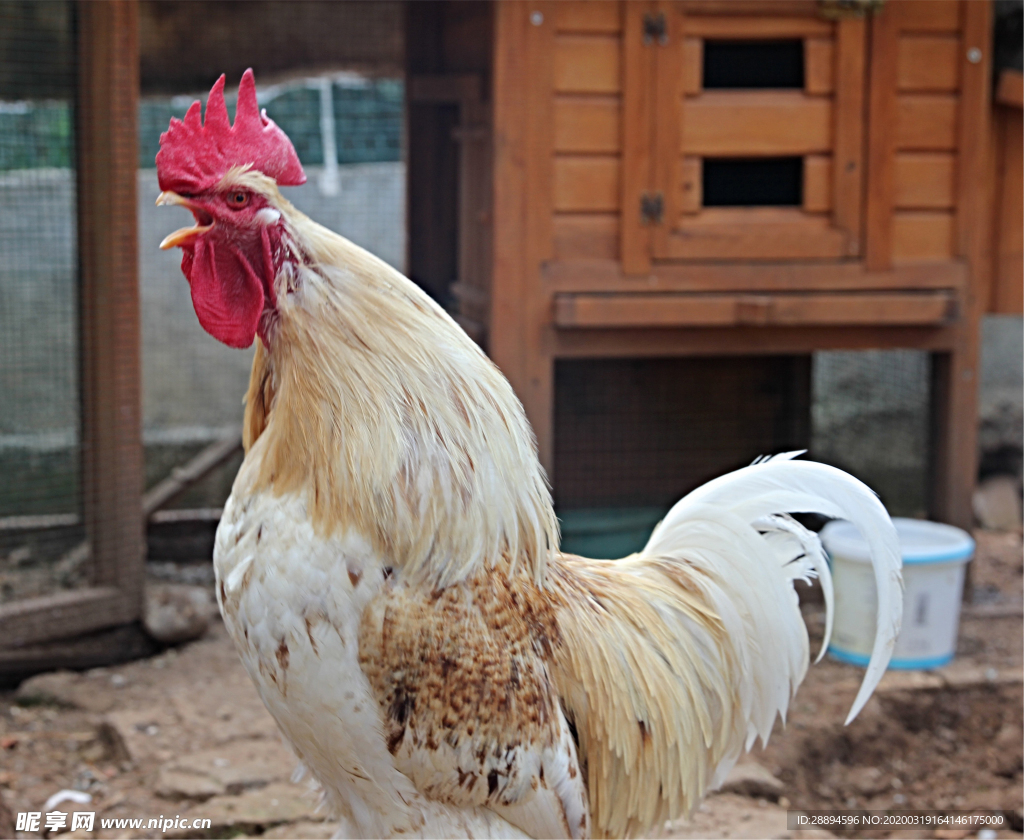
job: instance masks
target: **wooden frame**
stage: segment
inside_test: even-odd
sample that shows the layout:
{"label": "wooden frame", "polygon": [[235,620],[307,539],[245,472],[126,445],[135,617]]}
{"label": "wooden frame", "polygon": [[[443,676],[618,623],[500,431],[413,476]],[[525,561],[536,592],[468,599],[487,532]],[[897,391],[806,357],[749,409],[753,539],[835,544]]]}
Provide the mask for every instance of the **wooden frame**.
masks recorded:
{"label": "wooden frame", "polygon": [[[700,8],[692,3],[663,1],[625,3],[623,31],[622,186],[621,256],[627,274],[648,274],[653,261],[735,259],[772,260],[842,259],[860,253],[865,30],[863,19],[821,20],[812,4],[789,8],[785,17],[741,15],[727,5]],[[783,38],[804,38],[805,80],[804,91],[702,91],[701,68],[704,38]],[[804,160],[804,205],[792,208],[702,208],[701,157],[706,156],[801,156]],[[653,222],[639,213],[643,200],[660,202],[661,218]],[[643,27],[655,17],[663,22],[664,35],[658,40],[645,35]]]}
{"label": "wooden frame", "polygon": [[[486,345],[488,313],[490,301],[490,227],[485,218],[491,206],[491,154],[489,106],[484,98],[480,73],[418,74],[408,76],[408,104],[453,105],[458,107],[458,123],[453,132],[453,138],[458,144],[458,239],[456,263],[456,281],[449,287],[458,303],[453,316],[468,334],[481,345]],[[410,184],[408,194],[412,193],[415,184]]]}
{"label": "wooden frame", "polygon": [[995,190],[992,199],[994,213],[992,254],[993,262],[988,311],[999,314],[1024,314],[1024,286],[1021,281],[1024,271],[1024,209],[1024,167],[1022,163],[1022,149],[1024,145],[1024,120],[1021,115],[1024,104],[1024,76],[1018,71],[1003,70],[1000,76],[995,101],[990,178]]}
{"label": "wooden frame", "polygon": [[[135,0],[113,0],[104,3],[78,2],[78,92],[76,106],[83,478],[83,513],[90,552],[90,586],[0,606],[0,671],[32,671],[58,663],[67,666],[75,663],[75,641],[57,641],[135,621],[141,613],[144,550],[141,500],[143,481],[140,412],[140,354],[136,216],[138,65],[138,9]],[[110,661],[139,646],[133,633],[123,634],[108,642],[101,657]],[[96,665],[97,650],[82,648],[83,660]]]}
{"label": "wooden frame", "polygon": [[[547,6],[508,0],[497,5],[494,54],[495,224],[490,350],[524,401],[549,473],[553,463],[553,369],[556,358],[789,353],[829,349],[915,348],[933,353],[934,448],[931,514],[969,527],[975,466],[978,324],[987,290],[986,175],[990,3],[892,0],[868,17],[819,20],[817,3],[671,0]],[[701,209],[698,156],[706,151],[736,154],[717,134],[739,106],[775,112],[813,107],[819,136],[791,138],[781,125],[764,143],[799,142],[807,187],[802,208]],[[701,37],[804,37],[805,90],[700,95]],[[687,226],[686,248],[666,248],[668,226],[679,220]],[[641,215],[641,200],[661,195],[663,224]],[[698,119],[675,104],[685,97],[723,119]]]}

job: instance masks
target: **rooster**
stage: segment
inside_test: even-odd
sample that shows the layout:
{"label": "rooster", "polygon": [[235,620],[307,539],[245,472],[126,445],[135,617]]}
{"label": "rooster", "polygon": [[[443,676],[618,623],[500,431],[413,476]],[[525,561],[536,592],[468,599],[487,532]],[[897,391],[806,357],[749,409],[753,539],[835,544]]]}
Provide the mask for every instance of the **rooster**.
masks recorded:
{"label": "rooster", "polygon": [[196,223],[169,235],[160,247],[180,247],[196,313],[204,330],[233,348],[256,345],[243,419],[246,454],[218,528],[214,553],[218,602],[227,628],[266,706],[340,820],[339,836],[571,837],[640,835],[690,811],[756,741],[765,742],[806,673],[810,649],[793,582],[820,577],[831,627],[832,587],[821,544],[787,512],[813,512],[854,521],[870,545],[879,596],[873,654],[847,722],[863,707],[888,663],[901,617],[900,558],[895,530],[879,500],[860,482],[834,468],[779,455],[713,480],[675,504],[640,553],[612,562],[562,554],[549,489],[522,406],[496,366],[436,303],[392,267],[298,212],[278,190],[306,179],[286,134],[259,110],[251,69],[241,77],[235,123],[228,119],[222,75],[209,94],[204,123],[198,101],[162,135],[157,161],[162,204],[187,207]]}

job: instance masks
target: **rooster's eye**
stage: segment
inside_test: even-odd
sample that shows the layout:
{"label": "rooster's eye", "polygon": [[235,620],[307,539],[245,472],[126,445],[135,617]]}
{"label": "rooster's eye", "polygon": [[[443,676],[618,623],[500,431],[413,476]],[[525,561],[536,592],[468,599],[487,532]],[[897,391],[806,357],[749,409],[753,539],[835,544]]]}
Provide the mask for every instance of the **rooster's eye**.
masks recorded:
{"label": "rooster's eye", "polygon": [[229,193],[227,197],[227,202],[230,207],[235,210],[243,208],[249,203],[250,195],[246,192],[240,191]]}

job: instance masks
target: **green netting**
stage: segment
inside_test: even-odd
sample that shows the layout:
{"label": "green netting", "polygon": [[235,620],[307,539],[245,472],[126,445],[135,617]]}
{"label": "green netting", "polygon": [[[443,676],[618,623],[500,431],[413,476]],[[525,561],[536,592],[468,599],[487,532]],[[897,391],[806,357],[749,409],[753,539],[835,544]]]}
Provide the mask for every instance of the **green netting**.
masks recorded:
{"label": "green netting", "polygon": [[69,168],[71,164],[73,142],[71,109],[69,103],[56,101],[17,101],[13,102],[0,102],[0,171],[6,171],[35,168]]}
{"label": "green netting", "polygon": [[[270,117],[281,126],[291,139],[303,165],[320,165],[324,164],[324,136],[322,122],[320,86],[324,80],[330,85],[337,163],[341,164],[400,161],[401,155],[404,86],[401,79],[365,79],[344,77],[340,79],[317,79],[299,80],[261,91],[260,101]],[[182,117],[194,99],[206,100],[203,92],[190,96],[147,98],[142,101],[139,112],[139,168],[151,168],[159,146],[159,136],[166,128],[171,117]],[[234,98],[230,91],[227,97],[229,114],[234,115]]]}

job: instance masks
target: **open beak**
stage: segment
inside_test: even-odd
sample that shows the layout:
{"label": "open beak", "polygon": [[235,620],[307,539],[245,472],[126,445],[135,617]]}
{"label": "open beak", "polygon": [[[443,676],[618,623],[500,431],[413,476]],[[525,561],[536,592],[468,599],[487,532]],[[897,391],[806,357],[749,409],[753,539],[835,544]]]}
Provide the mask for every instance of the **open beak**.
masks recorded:
{"label": "open beak", "polygon": [[[189,243],[197,237],[211,230],[215,226],[212,220],[209,224],[203,225],[197,223],[190,227],[182,228],[168,235],[160,244],[160,249],[164,250]],[[156,206],[179,205],[191,210],[199,209],[186,199],[176,193],[169,191],[162,191],[156,201]]]}

